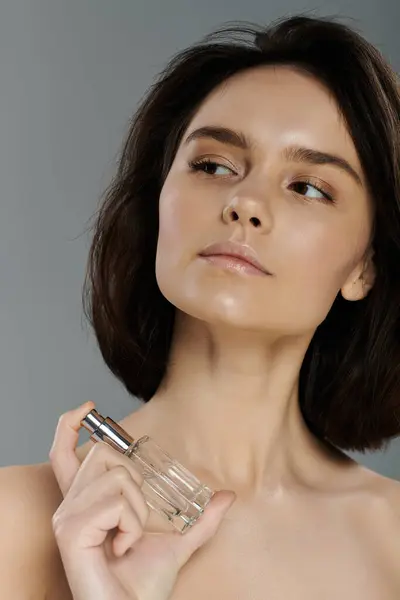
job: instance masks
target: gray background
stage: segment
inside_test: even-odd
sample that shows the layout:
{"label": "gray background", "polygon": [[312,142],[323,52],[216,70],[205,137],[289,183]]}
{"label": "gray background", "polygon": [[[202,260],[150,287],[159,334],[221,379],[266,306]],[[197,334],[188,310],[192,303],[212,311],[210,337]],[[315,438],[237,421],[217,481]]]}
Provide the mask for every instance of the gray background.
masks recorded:
{"label": "gray background", "polygon": [[[1,186],[0,239],[0,384],[1,388],[0,465],[27,464],[46,461],[59,415],[89,399],[96,401],[99,410],[118,420],[139,406],[105,367],[92,335],[82,316],[81,295],[89,241],[84,231],[88,219],[97,206],[97,199],[113,172],[115,157],[135,105],[169,56],[228,20],[241,19],[263,22],[306,9],[317,15],[342,15],[383,51],[399,71],[400,41],[398,30],[400,4],[398,0],[368,0],[316,3],[295,1],[237,0],[112,0],[0,0],[0,176]],[[386,454],[352,455],[362,463],[387,476],[400,479],[400,438],[396,439]],[[83,431],[82,442],[89,436]]]}

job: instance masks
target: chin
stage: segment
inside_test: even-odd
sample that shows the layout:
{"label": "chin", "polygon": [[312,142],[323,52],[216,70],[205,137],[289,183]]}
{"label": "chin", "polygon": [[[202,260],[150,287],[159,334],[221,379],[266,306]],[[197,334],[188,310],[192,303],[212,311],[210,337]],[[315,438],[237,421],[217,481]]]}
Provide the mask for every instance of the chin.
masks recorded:
{"label": "chin", "polygon": [[182,314],[183,320],[192,319],[205,322],[211,325],[230,327],[237,329],[253,330],[260,330],[261,324],[249,319],[249,315],[254,314],[254,310],[248,309],[244,309],[243,305],[239,308],[231,305],[219,304],[205,300],[202,302],[185,299],[177,299],[167,298]]}
{"label": "chin", "polygon": [[158,279],[158,285],[161,292],[168,301],[180,311],[190,317],[212,324],[224,325],[244,329],[259,329],[263,327],[259,320],[254,321],[254,316],[264,316],[265,304],[255,303],[254,299],[260,292],[251,287],[248,282],[236,281],[232,279],[229,283],[226,278],[222,281],[218,278],[199,277],[197,273],[187,271],[184,277],[170,277],[166,280],[163,276]]}

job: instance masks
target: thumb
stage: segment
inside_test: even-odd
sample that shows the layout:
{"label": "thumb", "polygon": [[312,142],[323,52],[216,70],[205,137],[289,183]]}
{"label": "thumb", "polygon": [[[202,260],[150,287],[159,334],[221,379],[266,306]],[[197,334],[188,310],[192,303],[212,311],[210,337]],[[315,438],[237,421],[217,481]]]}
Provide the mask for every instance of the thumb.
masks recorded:
{"label": "thumb", "polygon": [[178,569],[181,569],[195,551],[211,538],[217,531],[224,516],[236,499],[235,492],[228,490],[220,490],[215,492],[203,513],[189,530],[183,534],[178,533],[175,538],[173,546],[173,550],[178,564]]}

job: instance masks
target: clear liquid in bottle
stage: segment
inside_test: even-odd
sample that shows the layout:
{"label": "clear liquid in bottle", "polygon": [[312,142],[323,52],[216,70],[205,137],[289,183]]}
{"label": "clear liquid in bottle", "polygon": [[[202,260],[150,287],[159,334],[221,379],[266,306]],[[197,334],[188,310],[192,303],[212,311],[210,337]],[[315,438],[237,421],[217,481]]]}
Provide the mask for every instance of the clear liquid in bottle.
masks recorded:
{"label": "clear liquid in bottle", "polygon": [[176,529],[182,533],[192,526],[203,513],[214,492],[187,469],[159,446],[151,437],[146,435],[134,441],[132,437],[114,421],[108,417],[104,417],[93,409],[81,422],[82,426],[89,430],[93,441],[104,441],[131,459],[144,479],[142,491],[148,506],[168,520]]}
{"label": "clear liquid in bottle", "polygon": [[182,532],[192,525],[204,511],[213,494],[212,490],[200,481],[187,469],[165,451],[149,436],[143,436],[128,449],[125,454],[129,456],[143,476],[144,480],[142,491],[149,506],[168,519],[175,528]]}

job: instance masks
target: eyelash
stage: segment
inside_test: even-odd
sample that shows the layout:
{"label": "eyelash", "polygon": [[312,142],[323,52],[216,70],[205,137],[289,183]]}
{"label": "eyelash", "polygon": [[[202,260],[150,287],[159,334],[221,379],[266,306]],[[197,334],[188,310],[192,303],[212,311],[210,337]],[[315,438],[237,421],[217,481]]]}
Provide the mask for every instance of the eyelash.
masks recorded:
{"label": "eyelash", "polygon": [[[207,175],[212,177],[216,175],[206,173],[202,167],[205,165],[214,165],[218,167],[222,167],[235,172],[231,168],[226,165],[217,162],[207,158],[190,161],[188,164],[191,170],[197,172],[203,171]],[[310,186],[314,188],[325,197],[323,198],[316,198],[317,201],[326,203],[331,204],[335,204],[335,199],[329,194],[320,187],[314,183],[308,178],[306,177],[296,182],[297,183],[302,183]],[[310,201],[314,199],[309,199]]]}

